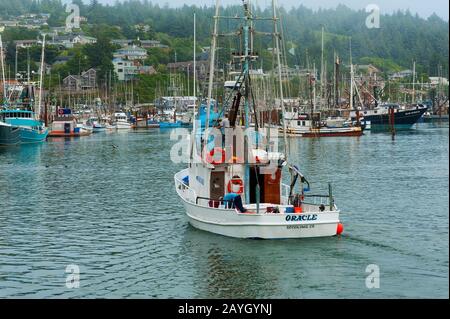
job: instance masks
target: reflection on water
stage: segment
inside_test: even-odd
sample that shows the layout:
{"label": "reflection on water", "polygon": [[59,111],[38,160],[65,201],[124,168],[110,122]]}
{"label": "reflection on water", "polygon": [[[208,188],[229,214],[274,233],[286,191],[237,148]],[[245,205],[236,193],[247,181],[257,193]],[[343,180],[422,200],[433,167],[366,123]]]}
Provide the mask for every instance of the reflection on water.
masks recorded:
{"label": "reflection on water", "polygon": [[[420,124],[418,128],[397,133],[394,142],[388,133],[368,133],[358,138],[290,139],[290,161],[298,165],[310,182],[314,193],[327,192],[327,183],[332,182],[336,203],[341,210],[345,231],[342,237],[290,240],[243,240],[228,238],[197,230],[188,225],[183,207],[177,197],[173,185],[173,174],[185,166],[169,162],[170,147],[174,142],[169,139],[170,130],[148,130],[113,133],[101,133],[77,139],[52,139],[42,144],[0,149],[0,297],[57,297],[220,298],[337,298],[448,297],[448,125]],[[365,287],[365,269],[368,264],[378,264],[381,272],[381,288],[370,290]],[[73,263],[80,267],[80,289],[65,288],[65,267]]]}

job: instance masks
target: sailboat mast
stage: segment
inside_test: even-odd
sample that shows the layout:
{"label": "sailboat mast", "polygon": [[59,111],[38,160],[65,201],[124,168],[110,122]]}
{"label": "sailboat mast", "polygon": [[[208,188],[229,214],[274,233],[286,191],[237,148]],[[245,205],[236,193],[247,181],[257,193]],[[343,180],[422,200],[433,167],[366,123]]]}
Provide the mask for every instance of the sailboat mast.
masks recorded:
{"label": "sailboat mast", "polygon": [[[196,13],[194,12],[194,36],[193,55],[193,96],[196,97]],[[194,112],[195,114],[195,110],[194,108]]]}
{"label": "sailboat mast", "polygon": [[285,112],[284,101],[283,91],[282,78],[282,73],[280,53],[279,37],[278,33],[277,22],[276,9],[275,0],[272,0],[273,19],[274,23],[274,33],[276,49],[278,69],[278,76],[280,93],[281,105],[282,116],[283,128],[284,150],[286,161],[288,156],[287,151],[287,147],[286,124]]}
{"label": "sailboat mast", "polygon": [[412,90],[412,103],[415,103],[415,73],[416,63],[414,60],[413,65],[413,73]]}
{"label": "sailboat mast", "polygon": [[353,69],[352,58],[351,41],[351,37],[350,40],[350,110],[353,110]]}
{"label": "sailboat mast", "polygon": [[195,119],[196,105],[197,101],[196,98],[197,94],[196,89],[196,14],[194,11],[193,20],[194,24],[193,29],[194,35],[193,54],[193,96],[195,100],[194,99],[193,110],[193,132],[195,132],[195,128],[196,128],[195,124],[196,120]]}
{"label": "sailboat mast", "polygon": [[321,35],[321,65],[320,84],[320,98],[321,96],[320,105],[321,109],[323,109],[323,104],[322,106],[324,95],[324,26],[322,26]]}
{"label": "sailboat mast", "polygon": [[41,106],[42,100],[42,96],[43,76],[44,63],[45,47],[45,35],[46,37],[45,33],[43,36],[42,45],[41,57],[40,70],[40,74],[39,93],[39,98],[36,110],[35,111],[35,112],[37,119],[40,119]]}
{"label": "sailboat mast", "polygon": [[208,94],[207,105],[206,118],[205,129],[207,130],[209,126],[210,113],[210,109],[212,94],[213,86],[213,82],[215,63],[216,40],[217,36],[218,29],[219,9],[220,1],[216,0],[216,7],[214,19],[214,28],[211,45],[210,52],[211,57],[210,58],[210,69],[208,89]]}
{"label": "sailboat mast", "polygon": [[3,44],[1,34],[0,36],[0,57],[2,73],[3,92],[3,95],[5,103],[7,103],[7,99],[6,84],[5,74],[4,61],[3,48]]}

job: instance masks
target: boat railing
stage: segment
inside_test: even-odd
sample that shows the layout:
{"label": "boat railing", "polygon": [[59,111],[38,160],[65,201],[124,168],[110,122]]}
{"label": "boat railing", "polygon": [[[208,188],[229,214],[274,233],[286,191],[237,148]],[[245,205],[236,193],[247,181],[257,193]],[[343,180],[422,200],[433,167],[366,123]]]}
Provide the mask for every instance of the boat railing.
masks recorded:
{"label": "boat railing", "polygon": [[[323,205],[328,206],[330,210],[335,210],[334,197],[333,197],[331,185],[329,183],[329,192],[327,195],[317,194],[305,194],[303,202],[306,204],[318,206]],[[289,200],[290,186],[286,184],[281,184],[281,200],[283,205],[290,205]]]}
{"label": "boat railing", "polygon": [[196,197],[195,203],[198,205],[202,206],[206,206],[215,208],[230,209],[234,209],[234,207],[233,200],[215,199],[210,198],[206,197]]}
{"label": "boat railing", "polygon": [[329,205],[330,201],[330,196],[328,195],[304,195],[304,202],[305,204],[316,205]]}
{"label": "boat railing", "polygon": [[288,205],[289,201],[290,186],[286,184],[282,183],[281,186],[281,203],[284,205]]}
{"label": "boat railing", "polygon": [[195,190],[190,187],[184,183],[181,179],[178,178],[177,173],[174,177],[177,191],[183,198],[190,202],[196,203],[197,196]]}

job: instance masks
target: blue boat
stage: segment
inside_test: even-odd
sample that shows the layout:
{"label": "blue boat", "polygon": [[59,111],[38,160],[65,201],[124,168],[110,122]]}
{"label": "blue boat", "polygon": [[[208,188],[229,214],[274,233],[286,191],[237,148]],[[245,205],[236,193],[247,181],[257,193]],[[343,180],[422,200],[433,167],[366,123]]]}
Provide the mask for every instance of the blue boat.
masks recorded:
{"label": "blue boat", "polygon": [[162,121],[160,122],[159,123],[159,127],[162,128],[178,128],[182,126],[182,122],[181,121],[171,122]]}
{"label": "blue boat", "polygon": [[9,109],[5,110],[0,110],[0,120],[14,127],[18,127],[20,130],[20,139],[21,143],[37,143],[45,141],[49,132],[42,121],[38,120],[34,112],[29,110],[15,109]]}

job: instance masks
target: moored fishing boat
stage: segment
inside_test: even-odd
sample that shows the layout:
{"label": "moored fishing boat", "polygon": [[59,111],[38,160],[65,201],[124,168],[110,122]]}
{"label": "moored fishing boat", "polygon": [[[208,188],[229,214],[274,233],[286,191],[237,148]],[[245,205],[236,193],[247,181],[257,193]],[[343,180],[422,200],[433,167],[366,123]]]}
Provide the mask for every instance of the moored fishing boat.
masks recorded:
{"label": "moored fishing boat", "polygon": [[[363,127],[360,125],[353,125],[353,123],[343,120],[332,119],[322,120],[320,118],[320,113],[306,114],[308,113],[300,113],[296,112],[286,112],[286,128],[287,134],[291,136],[314,137],[352,136],[361,136],[363,133]],[[281,132],[284,128],[280,128]]]}
{"label": "moored fishing boat", "polygon": [[70,109],[58,109],[58,116],[54,118],[54,119],[51,125],[51,130],[48,136],[51,137],[77,137],[90,135],[93,131],[87,130],[83,127],[78,126],[77,122]]}
{"label": "moored fishing boat", "polygon": [[37,119],[35,113],[29,110],[15,109],[8,109],[0,111],[0,121],[4,121],[6,123],[19,128],[20,132],[20,137],[21,143],[31,143],[42,142],[46,140],[48,134],[48,130],[45,126],[43,122]]}
{"label": "moored fishing boat", "polygon": [[122,130],[131,129],[132,127],[132,125],[129,121],[128,123],[128,119],[125,113],[121,112],[118,112],[114,113],[114,121],[112,125],[115,129]]}
{"label": "moored fishing boat", "polygon": [[[366,121],[370,123],[372,130],[381,129],[387,129],[391,126],[390,117],[393,122],[396,129],[409,129],[413,125],[419,121],[419,120],[428,109],[426,105],[417,105],[406,107],[401,107],[400,105],[392,103],[388,103],[377,106],[376,108],[369,110],[362,110],[358,111],[362,122]],[[352,119],[356,119],[357,117],[356,111],[352,111],[350,115]]]}

